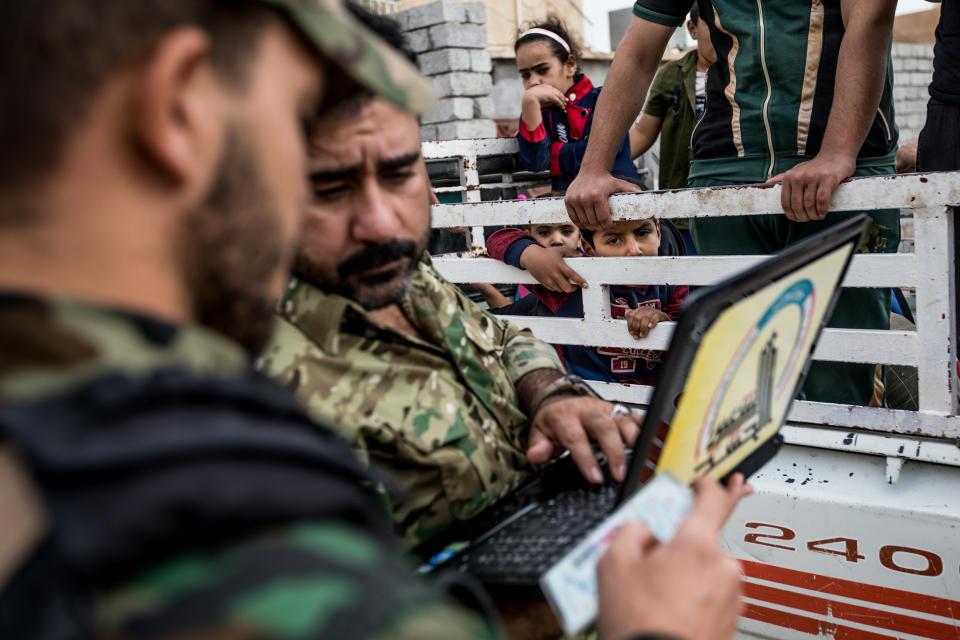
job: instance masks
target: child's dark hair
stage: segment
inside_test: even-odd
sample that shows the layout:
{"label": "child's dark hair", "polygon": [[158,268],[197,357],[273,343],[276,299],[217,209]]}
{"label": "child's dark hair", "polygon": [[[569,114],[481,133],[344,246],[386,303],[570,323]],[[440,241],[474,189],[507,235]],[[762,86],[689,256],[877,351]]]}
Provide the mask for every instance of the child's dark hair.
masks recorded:
{"label": "child's dark hair", "polygon": [[549,37],[541,34],[532,34],[522,35],[515,42],[514,47],[515,53],[521,45],[537,41],[543,41],[549,44],[554,54],[562,63],[566,63],[571,57],[576,61],[576,73],[578,77],[582,74],[580,65],[581,53],[579,46],[572,37],[561,19],[555,15],[548,14],[546,21],[539,23],[528,23],[522,33],[532,29],[542,29],[554,33],[566,42],[569,47],[569,54],[560,43]]}
{"label": "child's dark hair", "polygon": [[700,19],[699,7],[696,1],[692,6],[689,13],[690,20],[696,25]]}
{"label": "child's dark hair", "polygon": [[[387,16],[372,13],[358,3],[351,0],[345,0],[343,4],[355,20],[373,32],[416,67],[419,68],[416,55],[410,47],[407,39],[396,20]],[[324,110],[323,119],[342,120],[358,113],[375,98],[375,94],[368,89],[360,88],[339,100],[331,108]]]}
{"label": "child's dark hair", "polygon": [[589,244],[593,247],[594,233],[594,229],[584,228],[579,228],[580,232],[581,240]]}
{"label": "child's dark hair", "polygon": [[[552,190],[552,191],[535,196],[535,199],[548,198],[561,198],[565,196],[565,190]],[[526,225],[526,228],[529,230],[539,225],[539,223],[531,223]]]}
{"label": "child's dark hair", "polygon": [[[581,235],[581,239],[593,246],[594,230],[585,228],[581,228],[580,231]],[[615,179],[626,181],[638,186],[643,190],[644,186],[642,182],[635,178],[621,175],[614,175]],[[695,3],[693,7],[697,7]]]}
{"label": "child's dark hair", "polygon": [[[595,248],[594,241],[593,243],[594,238],[595,230],[586,228],[580,228],[580,233],[582,241],[588,243]],[[655,222],[655,223],[659,224],[659,218],[652,218]]]}

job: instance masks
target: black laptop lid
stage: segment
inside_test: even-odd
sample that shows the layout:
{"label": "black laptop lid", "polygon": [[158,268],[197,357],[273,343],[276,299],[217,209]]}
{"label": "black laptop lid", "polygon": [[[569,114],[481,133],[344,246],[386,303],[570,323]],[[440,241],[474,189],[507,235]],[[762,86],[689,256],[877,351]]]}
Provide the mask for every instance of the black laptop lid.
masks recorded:
{"label": "black laptop lid", "polygon": [[786,249],[767,260],[716,285],[693,292],[682,311],[638,439],[619,502],[636,491],[656,473],[668,472],[687,484],[705,473],[723,479],[736,471],[753,472],[777,451],[780,429],[808,369],[815,344],[836,303],[841,281],[866,227],[867,216],[861,215],[843,222]]}

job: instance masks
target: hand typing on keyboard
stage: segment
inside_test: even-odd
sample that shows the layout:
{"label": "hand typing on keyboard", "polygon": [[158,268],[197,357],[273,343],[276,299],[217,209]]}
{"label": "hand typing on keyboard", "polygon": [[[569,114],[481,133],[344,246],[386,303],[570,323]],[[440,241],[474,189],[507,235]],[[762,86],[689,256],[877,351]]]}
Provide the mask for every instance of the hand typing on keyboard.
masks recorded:
{"label": "hand typing on keyboard", "polygon": [[622,482],[625,477],[627,468],[626,447],[632,446],[637,436],[641,419],[629,412],[625,414],[612,413],[613,404],[596,398],[581,396],[560,396],[546,400],[534,416],[531,425],[527,457],[533,464],[542,464],[568,449],[574,462],[588,481],[598,484],[603,483],[603,474],[591,447],[591,438],[598,443],[608,460],[611,474],[617,482]]}

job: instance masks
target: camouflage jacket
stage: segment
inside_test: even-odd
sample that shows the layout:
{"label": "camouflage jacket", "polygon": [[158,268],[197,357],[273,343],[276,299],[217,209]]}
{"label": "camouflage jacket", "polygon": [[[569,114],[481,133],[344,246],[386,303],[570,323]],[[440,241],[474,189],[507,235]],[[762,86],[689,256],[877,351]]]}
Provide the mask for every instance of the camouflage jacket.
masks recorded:
{"label": "camouflage jacket", "polygon": [[[327,638],[495,638],[498,632],[487,622],[451,604],[441,592],[418,580],[390,540],[389,519],[363,484],[370,478],[340,439],[302,415],[290,396],[250,370],[248,359],[238,346],[199,327],[178,327],[139,316],[80,303],[0,294],[0,453],[14,442],[49,514],[46,540],[0,579],[0,636],[15,638],[159,638],[214,637],[247,640]],[[191,469],[194,448],[172,456],[170,432],[179,430],[213,442],[214,460],[203,459],[188,483],[170,481],[181,469]],[[109,467],[91,476],[86,466],[100,452],[133,448],[144,464]],[[230,434],[233,423],[244,423],[247,458],[216,448],[218,435]],[[298,455],[311,448],[329,456],[328,465],[290,464],[281,456],[284,446]],[[160,387],[173,388],[172,401],[152,410],[144,400]],[[290,499],[299,488],[285,473],[330,490]],[[203,413],[205,395],[215,395],[228,406]],[[152,500],[163,493],[162,509],[143,511],[140,496]],[[244,480],[246,476],[265,477],[276,486],[273,494],[264,494],[262,481]],[[280,475],[262,473],[281,459]],[[51,447],[51,441],[66,443],[66,454]],[[64,531],[63,521],[84,525]],[[150,461],[160,458],[155,476]]]}
{"label": "camouflage jacket", "polygon": [[326,294],[309,283],[293,279],[281,304],[280,318],[260,368],[293,390],[316,420],[335,426],[365,459],[386,467],[406,491],[390,495],[396,524],[410,546],[431,538],[456,520],[467,520],[509,492],[531,471],[524,453],[529,420],[519,408],[515,383],[524,375],[539,368],[563,369],[553,348],[524,331],[479,309],[467,296],[441,276],[426,256],[417,269],[403,307],[408,320],[418,329],[423,339],[393,330],[372,319],[362,307],[344,297]]}

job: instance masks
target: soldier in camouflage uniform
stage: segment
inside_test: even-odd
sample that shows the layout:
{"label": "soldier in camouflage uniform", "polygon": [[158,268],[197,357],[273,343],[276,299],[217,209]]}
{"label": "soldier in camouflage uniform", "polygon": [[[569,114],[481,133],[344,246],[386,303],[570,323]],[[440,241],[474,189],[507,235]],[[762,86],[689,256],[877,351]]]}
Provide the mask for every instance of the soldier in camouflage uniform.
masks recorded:
{"label": "soldier in camouflage uniform", "polygon": [[405,302],[407,315],[415,321],[420,337],[392,331],[369,317],[364,308],[345,297],[327,294],[310,283],[294,277],[281,304],[282,314],[261,366],[295,390],[317,420],[336,425],[365,461],[375,460],[388,467],[407,490],[392,496],[393,516],[411,545],[427,539],[458,519],[468,519],[518,485],[532,467],[525,457],[527,417],[520,408],[515,383],[528,373],[542,368],[563,372],[554,350],[515,327],[481,311],[459,290],[441,278],[426,256],[416,267]]}
{"label": "soldier in camouflage uniform", "polygon": [[416,580],[396,549],[389,518],[367,487],[376,483],[340,439],[305,416],[288,393],[251,371],[249,352],[264,342],[300,220],[306,143],[296,117],[309,124],[329,86],[362,83],[410,109],[424,110],[431,89],[408,65],[350,19],[334,0],[119,2],[49,0],[0,3],[0,80],[15,98],[0,106],[0,331],[0,574],[0,637],[18,640],[100,638],[491,638],[499,635],[488,620],[453,605],[443,593]]}
{"label": "soldier in camouflage uniform", "polygon": [[[453,606],[443,594],[412,577],[412,566],[397,553],[389,520],[368,487],[371,480],[343,442],[299,413],[290,395],[250,373],[249,356],[236,343],[199,326],[176,325],[104,307],[59,299],[0,295],[0,333],[5,340],[0,356],[0,390],[7,408],[0,415],[0,428],[27,458],[48,509],[47,540],[16,573],[0,575],[0,632],[2,638],[128,638],[181,637],[201,631],[228,638],[498,638],[492,623]],[[23,508],[5,512],[21,525],[43,518],[22,517]],[[239,422],[231,405],[243,406],[254,419]],[[230,447],[230,456],[203,452],[213,446]],[[99,474],[108,480],[108,488],[90,481]],[[115,414],[135,411],[133,424]],[[83,580],[79,595],[66,585]],[[77,606],[90,607],[75,619]]]}
{"label": "soldier in camouflage uniform", "polygon": [[[498,635],[488,621],[453,606],[443,594],[413,578],[391,542],[389,522],[366,488],[376,481],[332,432],[304,416],[288,393],[250,371],[248,353],[266,338],[272,300],[279,294],[299,221],[304,139],[294,115],[308,123],[327,84],[346,88],[342,72],[410,107],[423,106],[430,89],[344,15],[333,0],[137,0],[47,0],[0,3],[0,80],[13,98],[0,105],[0,357],[0,637],[21,640],[223,638],[256,640],[322,638],[486,638]],[[710,593],[736,594],[736,569],[719,590],[721,574],[708,572],[703,553],[722,562],[714,532],[703,545],[671,545],[640,558],[642,526],[612,545],[624,553],[600,571],[604,628],[610,638],[652,630],[694,637],[669,621],[698,619],[642,595],[671,576],[686,576],[688,584],[656,589],[672,602],[696,601],[699,613],[710,613],[690,588],[707,581]],[[724,501],[714,487],[700,499],[700,513]],[[697,571],[676,572],[676,553],[698,561]],[[692,515],[688,530],[705,530]]]}
{"label": "soldier in camouflage uniform", "polygon": [[625,475],[624,442],[631,442],[638,429],[631,416],[611,416],[612,405],[595,397],[576,394],[553,348],[524,331],[481,310],[434,269],[424,251],[429,225],[429,181],[421,154],[418,121],[384,100],[364,95],[322,117],[311,144],[312,196],[293,278],[279,307],[279,321],[260,365],[263,371],[294,391],[316,419],[335,426],[365,460],[378,464],[400,480],[401,490],[390,494],[394,520],[411,547],[432,537],[455,521],[469,519],[516,487],[533,467],[568,448],[586,478],[594,482],[603,481],[587,436],[601,443],[617,480]]}

